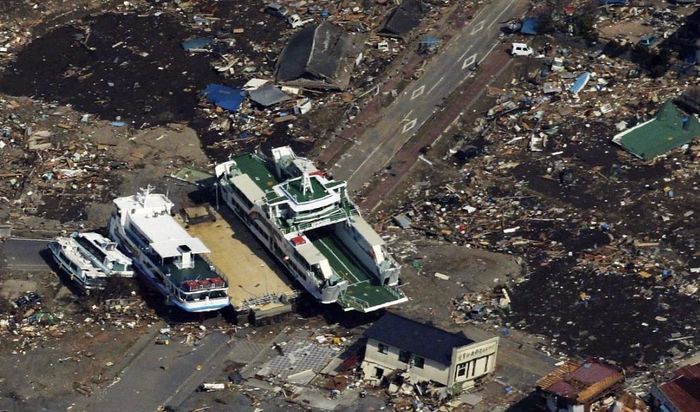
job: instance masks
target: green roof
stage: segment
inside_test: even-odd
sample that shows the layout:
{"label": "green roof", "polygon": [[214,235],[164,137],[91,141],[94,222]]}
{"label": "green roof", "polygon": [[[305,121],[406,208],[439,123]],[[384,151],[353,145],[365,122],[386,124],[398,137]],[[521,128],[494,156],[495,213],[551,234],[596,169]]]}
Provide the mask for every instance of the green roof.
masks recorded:
{"label": "green roof", "polygon": [[173,261],[169,262],[165,264],[165,269],[169,274],[173,282],[177,285],[188,280],[199,280],[211,278],[220,278],[219,274],[212,269],[211,265],[207,262],[199,255],[193,255],[192,258],[194,262],[194,268],[185,268],[181,269],[177,267]]}
{"label": "green roof", "polygon": [[314,176],[309,176],[311,185],[311,190],[307,190],[305,194],[303,187],[303,178],[301,177],[289,181],[284,186],[285,190],[298,202],[301,203],[320,199],[327,196],[329,193],[320,181]]}
{"label": "green roof", "polygon": [[663,104],[654,119],[634,127],[615,136],[613,141],[635,155],[645,160],[650,160],[675,148],[688,143],[700,135],[700,123],[695,116],[683,114],[670,100]]}
{"label": "green roof", "polygon": [[232,159],[235,161],[238,168],[241,172],[248,175],[258,186],[264,192],[270,189],[275,185],[280,183],[274,175],[268,168],[264,160],[253,154],[243,154]]}

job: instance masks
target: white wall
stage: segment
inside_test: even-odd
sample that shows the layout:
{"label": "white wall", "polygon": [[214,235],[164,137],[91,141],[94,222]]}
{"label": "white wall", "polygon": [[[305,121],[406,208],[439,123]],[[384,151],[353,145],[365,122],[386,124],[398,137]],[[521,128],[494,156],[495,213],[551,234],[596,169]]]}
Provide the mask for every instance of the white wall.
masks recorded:
{"label": "white wall", "polygon": [[[373,339],[368,339],[365,356],[362,366],[365,378],[371,380],[375,375],[375,367],[383,368],[385,377],[395,370],[407,370],[408,364],[398,361],[400,349],[395,347],[389,346],[386,354],[383,354],[378,351],[378,346],[379,342]],[[424,368],[419,368],[414,365],[410,368],[409,375],[412,382],[427,381],[433,381],[447,386],[448,381],[449,367],[439,363],[430,359],[425,359]]]}
{"label": "white wall", "polygon": [[[450,371],[450,377],[448,386],[455,384],[461,384],[463,388],[468,388],[474,385],[474,380],[478,378],[494,372],[496,366],[499,338],[495,337],[490,339],[453,349],[452,359]],[[465,363],[469,365],[465,375],[461,376],[457,376],[458,365]]]}
{"label": "white wall", "polygon": [[371,248],[367,242],[359,233],[355,232],[353,237],[353,229],[345,223],[344,223],[334,225],[335,232],[347,248],[351,250],[356,257],[361,261],[364,267],[372,272],[375,276],[378,274],[377,269],[377,264],[370,254],[370,250]]}

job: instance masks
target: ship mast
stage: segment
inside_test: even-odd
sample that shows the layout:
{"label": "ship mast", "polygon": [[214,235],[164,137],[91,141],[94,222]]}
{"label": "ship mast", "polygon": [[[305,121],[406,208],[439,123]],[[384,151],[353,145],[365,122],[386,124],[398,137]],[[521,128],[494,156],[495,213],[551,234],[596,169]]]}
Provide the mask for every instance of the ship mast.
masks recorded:
{"label": "ship mast", "polygon": [[313,193],[313,188],[311,182],[310,176],[307,171],[305,162],[303,165],[302,176],[302,192],[305,196],[307,192],[307,190],[311,193]]}

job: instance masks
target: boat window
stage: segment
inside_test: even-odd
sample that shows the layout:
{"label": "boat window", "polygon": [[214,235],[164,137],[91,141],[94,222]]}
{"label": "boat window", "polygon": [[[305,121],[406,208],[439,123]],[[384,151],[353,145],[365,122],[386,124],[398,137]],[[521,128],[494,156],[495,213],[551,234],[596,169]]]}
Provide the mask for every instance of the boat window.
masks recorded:
{"label": "boat window", "polygon": [[113,270],[116,271],[126,271],[127,269],[127,265],[121,263],[113,262],[112,267]]}
{"label": "boat window", "polygon": [[222,290],[218,291],[212,291],[209,296],[213,299],[216,298],[222,298],[226,297],[226,292]]}

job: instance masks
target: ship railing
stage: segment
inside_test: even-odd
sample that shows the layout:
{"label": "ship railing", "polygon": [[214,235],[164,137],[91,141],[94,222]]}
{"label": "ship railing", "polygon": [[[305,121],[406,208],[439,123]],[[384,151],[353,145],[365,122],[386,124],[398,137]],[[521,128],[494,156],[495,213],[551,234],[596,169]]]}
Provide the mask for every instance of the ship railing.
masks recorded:
{"label": "ship railing", "polygon": [[292,227],[296,228],[297,231],[302,231],[329,224],[344,220],[348,217],[347,213],[342,209],[334,212],[326,217],[307,222],[296,222],[292,223]]}
{"label": "ship railing", "polygon": [[338,299],[340,303],[344,306],[348,306],[353,307],[359,309],[365,309],[370,306],[369,302],[360,298],[354,296],[346,294],[348,293],[343,293]]}
{"label": "ship railing", "polygon": [[384,288],[396,298],[399,299],[405,298],[405,295],[402,290],[397,287],[388,286],[384,286]]}
{"label": "ship railing", "polygon": [[381,262],[378,266],[380,274],[385,275],[392,275],[400,270],[398,265],[396,261],[395,261],[390,257],[385,260]]}

